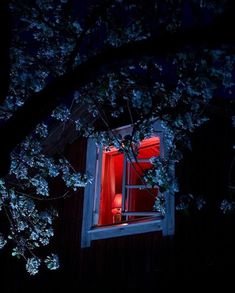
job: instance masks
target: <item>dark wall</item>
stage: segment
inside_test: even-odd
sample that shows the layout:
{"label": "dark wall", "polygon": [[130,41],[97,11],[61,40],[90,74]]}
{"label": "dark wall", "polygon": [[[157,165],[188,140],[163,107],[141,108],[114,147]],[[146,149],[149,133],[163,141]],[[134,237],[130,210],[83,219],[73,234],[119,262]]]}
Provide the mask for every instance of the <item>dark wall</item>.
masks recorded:
{"label": "dark wall", "polygon": [[218,210],[218,203],[224,198],[228,197],[229,193],[228,187],[229,183],[229,170],[233,159],[235,155],[235,149],[233,149],[233,145],[235,145],[235,129],[232,125],[231,120],[231,116],[227,113],[226,109],[230,104],[226,105],[224,101],[224,106],[220,108],[220,112],[211,114],[210,120],[196,130],[192,137],[192,151],[185,151],[183,159],[178,168],[178,175],[182,191],[186,193],[191,193],[197,195],[202,195],[207,200],[209,208],[214,211]]}
{"label": "dark wall", "polygon": [[176,236],[175,247],[176,251],[175,262],[178,272],[181,272],[181,278],[186,281],[195,282],[205,287],[204,283],[219,286],[226,288],[232,284],[233,277],[231,272],[234,272],[233,265],[235,261],[235,252],[234,254],[235,240],[234,234],[235,228],[235,220],[234,214],[223,214],[220,208],[221,201],[226,198],[235,200],[235,193],[229,189],[229,172],[232,162],[235,157],[235,149],[232,148],[235,143],[235,129],[232,125],[231,120],[231,112],[234,104],[226,100],[220,102],[219,108],[215,107],[214,112],[210,114],[210,120],[197,130],[192,136],[192,151],[185,152],[183,160],[178,168],[178,174],[183,192],[203,196],[207,202],[206,208],[199,212],[194,211],[190,214],[184,213],[177,213],[176,224]]}

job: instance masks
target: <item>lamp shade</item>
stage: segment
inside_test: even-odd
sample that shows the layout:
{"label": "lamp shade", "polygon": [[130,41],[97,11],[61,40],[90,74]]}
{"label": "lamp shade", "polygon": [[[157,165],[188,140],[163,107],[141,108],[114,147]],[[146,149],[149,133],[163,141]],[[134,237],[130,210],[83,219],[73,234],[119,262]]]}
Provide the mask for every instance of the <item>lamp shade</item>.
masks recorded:
{"label": "lamp shade", "polygon": [[112,202],[112,209],[119,208],[123,207],[122,206],[122,194],[120,193],[116,194],[115,195]]}

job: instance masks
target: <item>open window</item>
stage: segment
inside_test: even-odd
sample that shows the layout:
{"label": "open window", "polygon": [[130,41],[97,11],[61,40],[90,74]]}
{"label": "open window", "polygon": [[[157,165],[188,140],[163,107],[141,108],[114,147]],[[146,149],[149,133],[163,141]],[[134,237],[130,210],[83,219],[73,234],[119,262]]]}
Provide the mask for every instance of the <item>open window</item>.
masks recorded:
{"label": "open window", "polygon": [[138,155],[135,159],[130,153],[129,156],[119,152],[115,147],[111,147],[108,151],[103,150],[102,155],[102,165],[101,182],[100,201],[98,225],[102,226],[137,220],[143,217],[155,216],[159,216],[159,214],[153,211],[154,203],[158,194],[158,190],[156,186],[148,186],[142,179],[145,170],[151,168],[151,158],[160,155],[160,141],[159,137],[152,137],[142,141],[138,150]]}
{"label": "open window", "polygon": [[[163,231],[164,235],[174,234],[174,200],[171,192],[164,194],[166,202],[166,214],[164,217],[158,212],[154,210],[154,204],[160,193],[156,185],[150,185],[142,179],[144,172],[152,166],[151,159],[158,156],[165,156],[164,136],[162,131],[157,124],[156,131],[152,137],[142,140],[138,148],[137,155],[130,153],[119,152],[115,147],[105,147],[97,148],[91,138],[88,142],[87,159],[87,171],[93,174],[95,179],[93,184],[85,188],[84,199],[84,212],[82,232],[82,246],[89,246],[91,240],[155,231]],[[124,127],[117,130],[117,133],[127,134],[131,131],[131,127]]]}

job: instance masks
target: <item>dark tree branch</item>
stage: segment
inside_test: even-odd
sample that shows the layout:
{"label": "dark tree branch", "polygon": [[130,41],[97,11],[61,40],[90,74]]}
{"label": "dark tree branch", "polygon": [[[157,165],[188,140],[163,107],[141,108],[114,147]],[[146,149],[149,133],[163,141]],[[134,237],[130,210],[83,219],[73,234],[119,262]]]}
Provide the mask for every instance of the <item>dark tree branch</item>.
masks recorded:
{"label": "dark tree branch", "polygon": [[5,99],[9,86],[9,56],[9,52],[11,37],[11,19],[7,0],[3,1],[0,1],[0,38],[1,42],[0,49],[0,98],[0,105]]}
{"label": "dark tree branch", "polygon": [[122,66],[130,62],[146,56],[153,56],[164,57],[169,53],[173,53],[183,49],[186,46],[190,46],[195,49],[203,47],[217,48],[222,44],[230,45],[234,50],[234,33],[233,29],[234,17],[228,18],[224,16],[222,19],[223,23],[219,20],[207,27],[193,28],[188,29],[175,33],[167,33],[163,35],[153,37],[149,39],[126,44],[118,48],[108,48],[98,55],[91,58],[63,76],[57,78],[42,90],[41,92],[33,94],[26,102],[5,124],[0,127],[1,142],[0,147],[0,176],[6,175],[9,169],[9,154],[17,144],[21,142],[35,127],[39,123],[48,116],[55,107],[73,90],[77,89],[91,81],[95,80],[100,76],[109,72],[120,70]]}

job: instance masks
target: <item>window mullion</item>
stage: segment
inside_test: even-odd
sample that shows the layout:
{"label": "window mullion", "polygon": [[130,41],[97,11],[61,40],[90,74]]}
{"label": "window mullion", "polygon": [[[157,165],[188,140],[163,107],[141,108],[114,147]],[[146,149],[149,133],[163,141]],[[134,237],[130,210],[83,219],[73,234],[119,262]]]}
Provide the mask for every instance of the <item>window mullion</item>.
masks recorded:
{"label": "window mullion", "polygon": [[126,217],[126,221],[131,216],[152,216],[157,217],[161,214],[160,213],[152,211],[147,212],[141,211],[137,212],[131,211],[129,209],[129,198],[130,194],[129,194],[131,189],[157,189],[157,187],[155,184],[154,186],[146,184],[129,184],[130,182],[131,164],[132,162],[137,163],[149,163],[151,159],[129,159],[125,154],[124,161],[123,184],[122,188],[124,186],[126,187],[124,188],[123,189],[123,201],[125,205],[122,210],[122,215]]}

